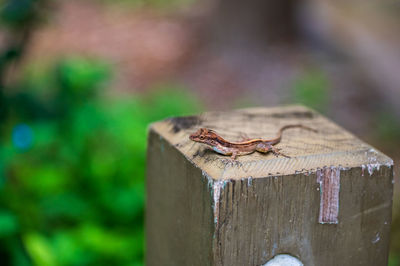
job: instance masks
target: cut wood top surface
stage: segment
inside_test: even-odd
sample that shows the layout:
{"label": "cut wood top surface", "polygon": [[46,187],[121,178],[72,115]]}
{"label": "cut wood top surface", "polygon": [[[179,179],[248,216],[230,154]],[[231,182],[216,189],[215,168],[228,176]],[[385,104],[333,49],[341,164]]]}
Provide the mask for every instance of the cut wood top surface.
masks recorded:
{"label": "cut wood top surface", "polygon": [[[345,130],[314,111],[302,106],[291,106],[267,108],[252,108],[221,112],[210,112],[193,116],[171,118],[152,124],[150,129],[156,132],[183,153],[185,157],[202,170],[208,176],[216,180],[251,178],[286,175],[314,172],[318,169],[326,167],[362,167],[367,174],[383,165],[390,166],[394,163],[390,158],[360,140]],[[212,129],[228,141],[240,141],[244,134],[251,138],[270,139],[276,137],[280,127],[291,124],[301,124],[316,129],[317,133],[299,128],[288,129],[284,131],[281,142],[275,146],[292,158],[276,157],[271,153],[263,154],[258,152],[248,155],[238,156],[236,161],[232,161],[229,156],[218,154],[205,145],[189,140],[189,135],[202,127]]]}

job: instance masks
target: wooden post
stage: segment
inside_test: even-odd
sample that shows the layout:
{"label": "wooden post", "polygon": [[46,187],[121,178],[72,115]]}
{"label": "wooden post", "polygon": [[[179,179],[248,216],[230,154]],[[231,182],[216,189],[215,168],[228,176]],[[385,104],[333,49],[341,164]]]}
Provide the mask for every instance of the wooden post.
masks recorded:
{"label": "wooden post", "polygon": [[[288,106],[277,108],[256,108],[225,112],[211,112],[197,116],[173,118],[152,124],[149,131],[147,182],[147,212],[146,216],[147,238],[147,265],[263,265],[278,254],[288,254],[297,258],[306,266],[387,265],[391,216],[393,177],[393,161],[386,156],[314,111],[301,106]],[[296,128],[285,131],[281,143],[276,146],[292,158],[276,157],[272,154],[255,153],[240,157],[234,162],[202,145],[189,140],[188,135],[201,127],[214,129],[228,140],[239,140],[242,133],[252,137],[273,138],[281,126],[298,123],[317,129],[318,133]]]}

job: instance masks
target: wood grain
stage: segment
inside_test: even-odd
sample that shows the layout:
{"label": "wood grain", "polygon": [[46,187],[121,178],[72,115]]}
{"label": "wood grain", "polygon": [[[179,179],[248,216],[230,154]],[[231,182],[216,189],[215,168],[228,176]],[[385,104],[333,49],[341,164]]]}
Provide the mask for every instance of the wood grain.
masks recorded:
{"label": "wood grain", "polygon": [[[172,118],[152,124],[149,131],[147,189],[147,265],[262,265],[277,254],[288,253],[297,257],[306,265],[387,265],[387,261],[391,215],[393,164],[391,159],[317,113],[302,106],[288,106],[273,108],[255,108],[224,112],[211,112],[196,116]],[[234,162],[202,145],[189,140],[188,136],[202,126],[215,130],[228,140],[239,140],[244,133],[251,137],[273,138],[281,126],[298,123],[317,129],[318,133],[297,129],[290,129],[284,132],[282,142],[276,146],[292,158],[277,158],[273,155],[256,153],[240,157]]]}
{"label": "wood grain", "polygon": [[[319,114],[302,106],[289,106],[284,108],[254,108],[225,112],[212,112],[186,118],[176,118],[153,124],[152,129],[158,132],[186,156],[190,160],[214,179],[239,179],[245,177],[250,177],[254,178],[297,173],[311,171],[328,166],[354,167],[369,164],[372,156],[380,164],[392,164],[392,160],[361,141],[351,134]],[[275,147],[281,148],[284,153],[292,157],[291,159],[256,153],[246,156],[238,157],[237,163],[232,163],[227,157],[211,151],[204,145],[192,142],[188,138],[189,134],[201,127],[211,128],[228,140],[238,141],[243,133],[252,138],[273,138],[281,126],[299,123],[318,130],[318,134],[302,129],[290,129],[284,132],[282,142]]]}

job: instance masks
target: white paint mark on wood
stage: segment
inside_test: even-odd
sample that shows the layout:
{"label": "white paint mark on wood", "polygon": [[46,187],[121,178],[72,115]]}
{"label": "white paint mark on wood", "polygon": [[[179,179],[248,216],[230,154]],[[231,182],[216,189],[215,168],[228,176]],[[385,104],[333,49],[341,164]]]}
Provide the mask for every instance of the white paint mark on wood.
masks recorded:
{"label": "white paint mark on wood", "polygon": [[216,181],[207,174],[206,172],[202,171],[202,175],[207,179],[207,183],[209,188],[211,191],[213,199],[213,204],[212,209],[213,207],[214,221],[215,225],[218,226],[219,208],[220,201],[221,191],[225,186],[228,181],[226,180],[220,180]]}
{"label": "white paint mark on wood", "polygon": [[374,244],[375,244],[380,241],[380,236],[379,232],[377,233],[376,234],[372,241],[370,241]]}
{"label": "white paint mark on wood", "polygon": [[222,188],[223,190],[228,181],[229,182],[228,180],[217,180],[219,181],[215,181],[212,185],[213,201],[214,225],[215,223],[216,227],[218,227],[219,223],[219,213],[220,199]]}
{"label": "white paint mark on wood", "polygon": [[297,258],[287,254],[281,254],[276,256],[265,264],[262,266],[303,266],[304,264],[298,259]]}
{"label": "white paint mark on wood", "polygon": [[393,160],[390,159],[388,162],[384,163],[383,164],[379,162],[378,158],[377,158],[379,154],[375,149],[371,148],[365,152],[368,162],[366,165],[364,164],[360,167],[362,167],[362,177],[364,174],[364,169],[367,169],[370,176],[372,176],[372,175],[375,170],[379,170],[381,166],[385,166],[390,167],[393,165]]}
{"label": "white paint mark on wood", "polygon": [[332,167],[326,167],[328,168],[318,169],[317,172],[317,181],[320,186],[320,206],[319,217],[318,222],[322,224],[338,224],[339,204],[340,180],[340,168]]}
{"label": "white paint mark on wood", "polygon": [[272,250],[272,254],[274,255],[276,251],[276,250],[278,247],[277,243],[273,243]]}
{"label": "white paint mark on wood", "polygon": [[213,182],[213,180],[207,173],[202,170],[202,176],[206,178],[207,179],[207,183],[209,188],[212,188],[214,180]]}
{"label": "white paint mark on wood", "polygon": [[370,176],[372,175],[375,169],[376,169],[379,171],[381,165],[377,160],[377,153],[374,149],[370,148],[366,153],[366,154],[368,161],[367,168]]}

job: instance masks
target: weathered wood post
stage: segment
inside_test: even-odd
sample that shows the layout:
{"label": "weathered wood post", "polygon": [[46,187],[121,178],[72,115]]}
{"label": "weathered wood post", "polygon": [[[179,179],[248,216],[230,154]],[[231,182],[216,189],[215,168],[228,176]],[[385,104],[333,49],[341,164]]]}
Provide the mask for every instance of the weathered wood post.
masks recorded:
{"label": "weathered wood post", "polygon": [[[152,124],[149,131],[147,186],[147,213],[146,217],[147,237],[146,265],[263,265],[278,254],[290,254],[308,266],[387,265],[392,200],[393,164],[391,159],[317,113],[302,106],[289,106],[280,108],[256,108],[225,112],[212,112],[197,116],[174,118]],[[281,126],[299,123],[317,129],[317,133],[299,129],[290,129],[284,132],[282,142],[276,146],[292,158],[257,153],[238,157],[236,162],[188,139],[189,134],[201,127],[214,129],[228,140],[239,140],[241,132],[253,137],[272,138]]]}

